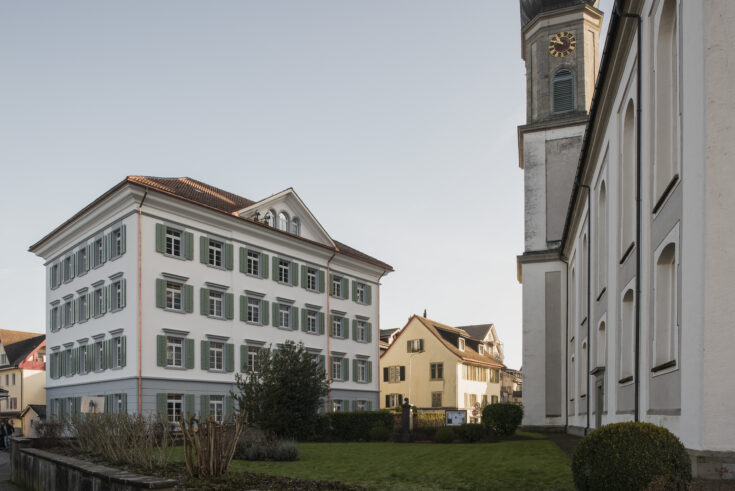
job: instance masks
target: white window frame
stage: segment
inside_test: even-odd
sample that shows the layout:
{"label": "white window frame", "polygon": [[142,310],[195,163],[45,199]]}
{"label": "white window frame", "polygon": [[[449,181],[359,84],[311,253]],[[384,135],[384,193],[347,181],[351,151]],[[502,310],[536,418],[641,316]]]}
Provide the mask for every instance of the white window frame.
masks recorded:
{"label": "white window frame", "polygon": [[209,289],[208,299],[209,297],[208,314],[211,317],[220,318],[224,318],[224,293],[218,290]]}
{"label": "white window frame", "polygon": [[367,362],[366,360],[358,359],[356,364],[357,368],[357,382],[362,383],[366,383],[368,379],[368,373]]}
{"label": "white window frame", "polygon": [[278,304],[278,310],[279,320],[278,318],[279,324],[278,322],[279,327],[289,328],[293,325],[292,323],[291,306],[287,304]]}
{"label": "white window frame", "polygon": [[343,358],[333,357],[331,359],[331,376],[332,380],[339,381],[343,381],[343,373],[342,368]]}
{"label": "white window frame", "polygon": [[79,295],[79,308],[77,314],[78,323],[82,323],[87,321],[89,317],[88,313],[89,311],[89,306],[88,304],[89,300],[88,295],[86,293]]}
{"label": "white window frame", "polygon": [[278,262],[278,276],[277,281],[281,283],[290,284],[290,262],[286,260],[280,259],[276,259]]}
{"label": "white window frame", "polygon": [[356,299],[357,303],[361,304],[365,304],[366,302],[366,297],[367,285],[363,283],[359,282],[355,282],[356,294]]}
{"label": "white window frame", "polygon": [[253,346],[248,346],[247,357],[247,364],[248,370],[257,373],[258,371],[258,358],[261,348]]}
{"label": "white window frame", "polygon": [[358,319],[356,322],[356,331],[357,329],[356,335],[357,341],[362,342],[367,342],[367,333],[368,329],[366,321],[360,320]]}
{"label": "white window frame", "polygon": [[105,263],[105,257],[104,248],[105,246],[103,237],[99,237],[94,240],[92,247],[93,255],[93,267],[98,267]]}
{"label": "white window frame", "polygon": [[63,283],[67,283],[73,280],[75,275],[74,266],[74,254],[71,254],[64,257],[62,261],[62,279]]}
{"label": "white window frame", "polygon": [[167,418],[169,423],[174,424],[178,423],[180,418],[183,413],[183,399],[184,399],[182,394],[178,394],[168,393],[167,396]]}
{"label": "white window frame", "polygon": [[93,290],[92,295],[93,303],[92,307],[93,317],[97,318],[104,315],[105,311],[105,303],[104,286],[99,286]]}
{"label": "white window frame", "polygon": [[344,337],[342,321],[343,317],[334,315],[332,315],[332,322],[331,331],[330,335],[335,338],[342,338]]}
{"label": "white window frame", "polygon": [[217,268],[224,268],[224,251],[225,247],[223,242],[214,240],[212,239],[208,239],[208,253],[207,257],[208,265]]}
{"label": "white window frame", "polygon": [[165,229],[164,252],[165,255],[173,257],[182,258],[185,256],[184,247],[184,233],[182,230],[166,226]]}
{"label": "white window frame", "polygon": [[209,400],[209,415],[213,417],[216,422],[221,423],[224,419],[224,396],[220,395],[210,395]]}
{"label": "white window frame", "polygon": [[117,336],[112,338],[112,368],[122,368],[122,336]]}
{"label": "white window frame", "polygon": [[87,374],[87,365],[88,349],[89,345],[84,344],[79,347],[79,374]]}
{"label": "white window frame", "polygon": [[65,301],[62,305],[62,327],[68,328],[74,324],[74,311],[73,298]]}
{"label": "white window frame", "polygon": [[330,291],[331,296],[338,298],[343,298],[342,285],[342,277],[334,275],[332,279]]}
{"label": "white window frame", "polygon": [[261,300],[256,298],[248,297],[247,300],[247,322],[258,324],[260,324],[262,316],[261,309]]}
{"label": "white window frame", "polygon": [[165,288],[166,290],[165,309],[180,312],[184,312],[184,284],[173,281],[167,279]]}
{"label": "white window frame", "polygon": [[466,343],[465,344],[465,339],[461,337],[459,337],[458,340],[458,349],[461,351],[465,351]]}
{"label": "white window frame", "polygon": [[247,274],[260,277],[261,264],[260,263],[261,255],[258,251],[248,250],[247,253]]}
{"label": "white window frame", "polygon": [[110,296],[110,307],[112,311],[116,311],[124,308],[124,298],[123,283],[122,278],[111,283]]}
{"label": "white window frame", "polygon": [[102,365],[104,358],[104,340],[97,340],[94,344],[94,370],[95,372],[103,370]]}
{"label": "white window frame", "polygon": [[216,371],[224,371],[224,365],[225,347],[224,343],[212,341],[209,344],[209,370]]}
{"label": "white window frame", "polygon": [[318,332],[318,311],[308,310],[307,312],[306,319],[307,323],[306,328],[306,332],[314,334]]}
{"label": "white window frame", "polygon": [[116,258],[122,255],[123,246],[122,241],[122,227],[117,227],[111,231],[110,236],[110,253],[111,259]]}
{"label": "white window frame", "polygon": [[177,336],[169,336],[166,337],[166,367],[173,368],[184,368],[185,362],[184,352],[185,340],[184,338]]}
{"label": "white window frame", "polygon": [[306,286],[307,290],[314,291],[318,290],[318,271],[314,268],[308,267],[306,270]]}

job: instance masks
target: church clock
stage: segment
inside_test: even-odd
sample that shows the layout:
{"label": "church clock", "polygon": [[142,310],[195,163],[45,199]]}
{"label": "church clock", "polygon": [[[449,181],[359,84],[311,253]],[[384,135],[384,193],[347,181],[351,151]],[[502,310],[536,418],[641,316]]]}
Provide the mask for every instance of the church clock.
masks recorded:
{"label": "church clock", "polygon": [[549,53],[553,56],[558,58],[570,55],[576,47],[576,38],[572,32],[562,31],[553,35],[549,43]]}

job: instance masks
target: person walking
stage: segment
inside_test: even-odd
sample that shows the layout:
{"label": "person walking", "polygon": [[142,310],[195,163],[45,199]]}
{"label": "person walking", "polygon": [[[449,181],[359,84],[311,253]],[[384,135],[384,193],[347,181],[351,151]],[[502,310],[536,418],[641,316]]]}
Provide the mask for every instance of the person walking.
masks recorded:
{"label": "person walking", "polygon": [[4,420],[0,422],[0,448],[3,449],[7,449],[8,447],[6,441],[6,421]]}
{"label": "person walking", "polygon": [[4,441],[6,449],[10,449],[10,439],[12,436],[14,432],[14,428],[10,420],[6,420],[4,425],[5,433]]}

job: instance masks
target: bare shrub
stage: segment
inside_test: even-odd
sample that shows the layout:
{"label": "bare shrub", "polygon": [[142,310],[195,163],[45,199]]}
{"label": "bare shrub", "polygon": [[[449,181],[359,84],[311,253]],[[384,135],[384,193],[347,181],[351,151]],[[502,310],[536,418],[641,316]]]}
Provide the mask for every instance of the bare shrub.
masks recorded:
{"label": "bare shrub", "polygon": [[56,448],[66,446],[67,442],[64,437],[67,429],[67,424],[65,420],[52,419],[47,421],[41,420],[35,420],[31,422],[31,424],[35,430],[38,436],[35,444],[40,448]]}
{"label": "bare shrub", "polygon": [[237,443],[236,455],[238,459],[254,461],[261,460],[284,461],[293,461],[298,460],[299,453],[298,446],[294,440],[282,440],[271,434],[268,434],[257,428],[249,427],[245,429]]}
{"label": "bare shrub", "polygon": [[74,438],[73,445],[80,452],[96,456],[110,463],[129,465],[147,471],[167,468],[169,453],[173,440],[170,424],[163,417],[156,415],[145,417],[140,415],[116,414],[83,414],[69,418],[70,435]]}
{"label": "bare shrub", "polygon": [[237,443],[244,427],[244,415],[240,414],[223,422],[217,422],[210,416],[203,420],[199,420],[195,415],[189,415],[180,419],[180,424],[183,436],[185,459],[187,470],[192,477],[220,476],[226,472],[234,455]]}

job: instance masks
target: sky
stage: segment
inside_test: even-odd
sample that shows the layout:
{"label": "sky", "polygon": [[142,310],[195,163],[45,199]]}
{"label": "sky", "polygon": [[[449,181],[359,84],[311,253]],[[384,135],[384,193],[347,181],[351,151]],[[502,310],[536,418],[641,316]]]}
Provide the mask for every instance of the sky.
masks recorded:
{"label": "sky", "polygon": [[[332,237],[392,265],[396,271],[382,279],[380,328],[402,327],[411,315],[426,312],[429,318],[454,326],[493,322],[505,348],[506,366],[521,367],[521,287],[516,278],[516,256],[523,251],[523,171],[518,167],[517,126],[525,122],[525,67],[521,58],[519,2],[490,0],[338,0],[198,1],[172,0],[111,2],[49,1],[0,2],[0,160],[4,185],[0,198],[0,217],[7,230],[0,242],[0,328],[45,332],[45,273],[42,260],[27,248],[127,175],[188,176],[256,201],[292,186]],[[608,13],[611,0],[604,0],[601,8]]]}

